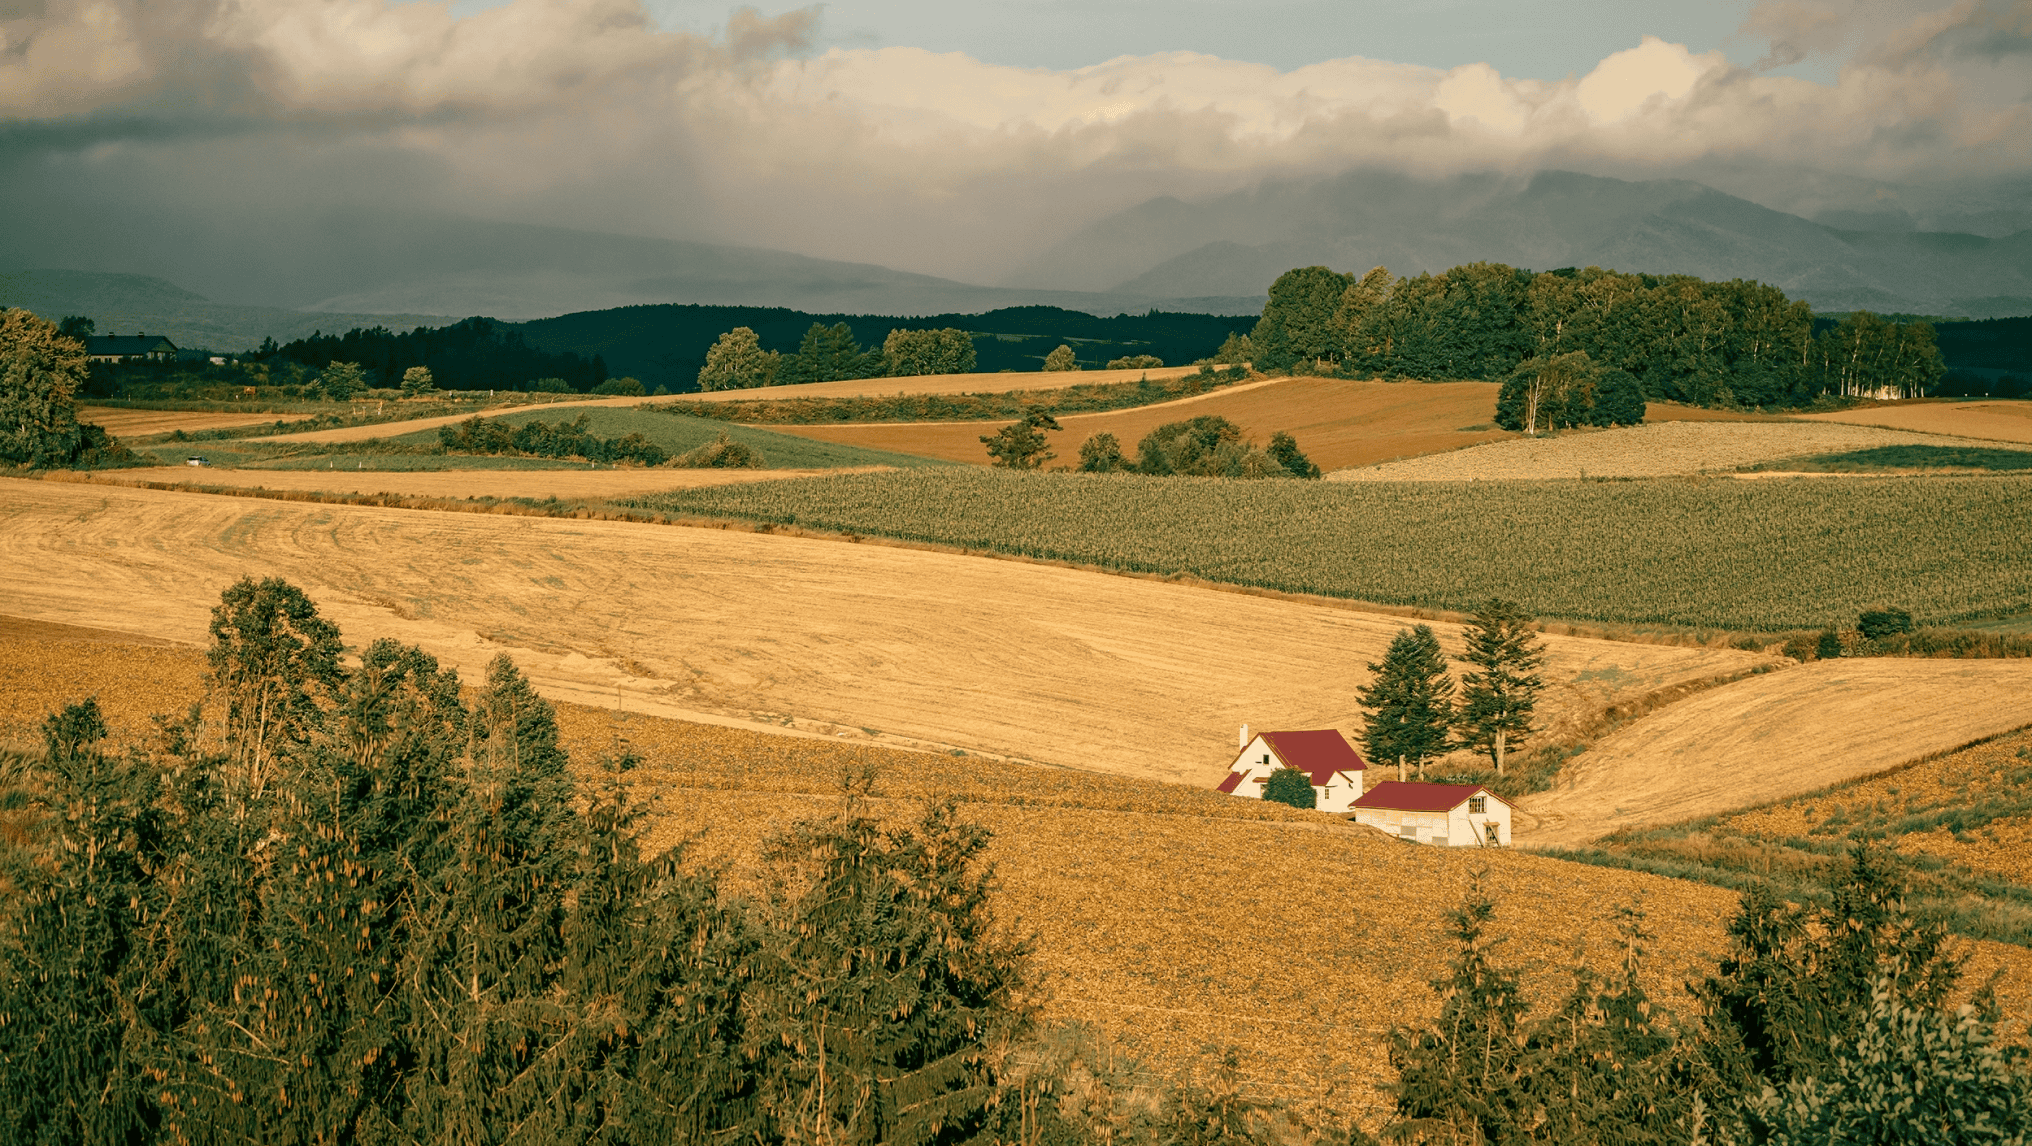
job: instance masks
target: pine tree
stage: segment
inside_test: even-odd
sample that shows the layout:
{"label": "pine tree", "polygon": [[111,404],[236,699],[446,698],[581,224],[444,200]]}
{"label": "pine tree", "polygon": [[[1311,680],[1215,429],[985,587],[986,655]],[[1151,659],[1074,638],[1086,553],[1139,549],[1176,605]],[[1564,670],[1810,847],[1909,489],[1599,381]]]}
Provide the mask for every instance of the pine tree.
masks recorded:
{"label": "pine tree", "polygon": [[1534,670],[1544,663],[1543,645],[1533,637],[1532,618],[1515,602],[1495,599],[1485,604],[1465,630],[1466,651],[1456,659],[1475,668],[1464,675],[1458,725],[1463,745],[1487,752],[1499,776],[1505,774],[1507,751],[1523,742],[1531,729],[1531,721],[1542,682]]}
{"label": "pine tree", "polygon": [[1387,762],[1403,758],[1419,763],[1444,752],[1451,724],[1454,683],[1447,674],[1445,659],[1433,629],[1422,624],[1411,630],[1401,630],[1391,643],[1382,662],[1368,666],[1373,676],[1369,685],[1357,692],[1358,701],[1368,715],[1362,743],[1371,761]]}

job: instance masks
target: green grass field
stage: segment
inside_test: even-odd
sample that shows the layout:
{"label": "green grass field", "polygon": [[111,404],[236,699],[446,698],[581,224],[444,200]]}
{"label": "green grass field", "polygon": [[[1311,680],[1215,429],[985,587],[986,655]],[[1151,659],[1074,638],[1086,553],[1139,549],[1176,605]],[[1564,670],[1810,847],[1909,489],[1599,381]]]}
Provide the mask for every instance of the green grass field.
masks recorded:
{"label": "green grass field", "polygon": [[2032,471],[2032,450],[1912,445],[1878,447],[1820,455],[1761,465],[1756,469],[1832,472],[1861,472],[1921,469],[1959,469],[2008,473]]}
{"label": "green grass field", "polygon": [[[933,459],[818,441],[716,421],[649,410],[595,407],[519,411],[499,416],[501,421],[517,426],[532,420],[571,422],[581,415],[587,416],[587,432],[602,438],[617,438],[636,432],[673,454],[683,453],[713,440],[722,433],[761,452],[767,469],[835,468],[884,465],[905,468],[949,465]],[[437,430],[417,432],[390,439],[394,445],[435,446],[439,440]],[[558,468],[554,460],[538,458],[502,458],[497,461],[526,463],[521,468]],[[459,463],[430,468],[469,468],[470,457],[446,457],[440,460]]]}
{"label": "green grass field", "polygon": [[2009,477],[1763,481],[1716,479],[1462,483],[1327,483],[1022,473],[962,468],[822,478],[679,492],[636,499],[630,506],[666,514],[744,519],[955,545],[1139,572],[1190,574],[1207,580],[1394,604],[1466,611],[1494,594],[1517,599],[1540,617],[1765,631],[1849,624],[1864,609],[1893,604],[1934,625],[2032,612],[2032,546],[2025,543],[2032,479]]}

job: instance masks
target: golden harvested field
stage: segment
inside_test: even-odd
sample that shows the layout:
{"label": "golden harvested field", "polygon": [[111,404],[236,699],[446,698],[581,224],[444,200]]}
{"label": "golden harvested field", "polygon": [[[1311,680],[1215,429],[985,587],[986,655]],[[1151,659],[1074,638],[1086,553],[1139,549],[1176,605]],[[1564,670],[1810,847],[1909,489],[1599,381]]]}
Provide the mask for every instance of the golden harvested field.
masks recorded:
{"label": "golden harvested field", "polygon": [[78,411],[79,421],[99,425],[114,437],[138,437],[169,432],[180,429],[187,431],[240,427],[268,423],[293,417],[285,414],[233,412],[156,410],[80,405]]}
{"label": "golden harvested field", "polygon": [[[1160,406],[1061,417],[1062,432],[1047,434],[1060,464],[1076,463],[1080,444],[1095,433],[1112,432],[1131,456],[1141,438],[1160,424],[1202,415],[1224,416],[1262,443],[1278,430],[1292,433],[1308,456],[1325,470],[1511,437],[1491,425],[1497,384],[1476,382],[1396,383],[1303,377],[1225,389]],[[773,430],[847,444],[980,464],[989,461],[979,437],[997,432],[1007,421],[769,427]]]}
{"label": "golden harvested field", "polygon": [[[874,813],[896,821],[914,815],[924,796],[957,796],[966,816],[993,830],[1002,918],[1034,936],[1046,1018],[1096,1022],[1116,1043],[1165,1076],[1200,1074],[1223,1046],[1240,1050],[1247,1091],[1345,1111],[1380,1110],[1373,1084],[1388,1079],[1379,1036],[1392,1022],[1430,1018],[1437,1005],[1426,985],[1446,959],[1442,917],[1479,868],[1499,901],[1497,932],[1511,937],[1498,957],[1523,969],[1540,1004],[1554,1001],[1578,952],[1600,972],[1616,959],[1610,917],[1616,905],[1639,898],[1655,937],[1646,985],[1682,1015],[1690,1012],[1681,984],[1706,973],[1736,896],[1712,887],[1517,853],[1414,848],[1331,819],[1196,788],[967,757],[960,758],[687,723],[586,705],[558,705],[564,744],[581,766],[623,745],[642,758],[632,776],[638,795],[656,800],[649,844],[658,849],[684,840],[693,861],[721,867],[733,891],[762,887],[758,843],[796,818],[835,812],[841,775],[873,766],[878,775]],[[196,693],[200,651],[150,648],[18,623],[0,623],[0,712],[10,719],[70,700],[75,685],[95,684],[116,728],[145,730],[149,711],[182,709]],[[2002,966],[2005,1008],[2021,1019],[2032,1006],[2032,952],[1993,943],[1972,944],[1971,984]]]}
{"label": "golden harvested field", "polygon": [[1997,441],[2032,443],[2032,400],[1927,400],[1874,404],[1854,409],[1803,416],[1807,420],[1865,425]]}
{"label": "golden harvested field", "polygon": [[1784,798],[1880,771],[2032,722],[2032,662],[2021,660],[1928,660],[1868,658],[1821,661],[1720,686],[1671,705],[1610,736],[1567,764],[1557,789],[1526,798],[1521,807],[1536,823],[1518,828],[1519,841],[1536,846],[1576,846],[1619,828],[1676,822]]}
{"label": "golden harvested field", "polygon": [[[303,586],[355,641],[382,634],[419,644],[470,676],[498,651],[509,651],[552,696],[620,697],[626,705],[680,716],[690,712],[883,742],[1000,755],[1097,771],[1214,784],[1232,759],[1236,727],[1358,727],[1355,690],[1406,620],[1344,608],[978,556],[710,529],[296,503],[67,483],[10,481],[0,486],[0,557],[15,571],[0,588],[0,612],[199,642],[219,591],[242,575],[281,575]],[[1548,719],[1587,723],[1602,706],[1678,685],[1734,675],[1773,660],[1752,652],[1550,637]],[[1456,643],[1457,627],[1440,623],[1441,640]]]}
{"label": "golden harvested field", "polygon": [[1335,472],[1327,480],[1362,481],[1436,481],[1568,479],[1584,477],[1654,477],[1732,471],[1739,467],[1815,454],[1900,445],[1967,446],[1992,445],[1969,439],[1833,423],[1675,421],[1609,429],[1575,429],[1540,438],[1517,438],[1444,453]]}
{"label": "golden harvested field", "polygon": [[239,469],[171,466],[102,471],[78,477],[89,484],[140,486],[165,483],[188,487],[228,487],[269,490],[450,498],[604,499],[636,494],[828,474],[881,471],[887,467],[862,467],[838,470],[745,470],[646,468],[527,470],[498,469],[488,470],[386,471]]}

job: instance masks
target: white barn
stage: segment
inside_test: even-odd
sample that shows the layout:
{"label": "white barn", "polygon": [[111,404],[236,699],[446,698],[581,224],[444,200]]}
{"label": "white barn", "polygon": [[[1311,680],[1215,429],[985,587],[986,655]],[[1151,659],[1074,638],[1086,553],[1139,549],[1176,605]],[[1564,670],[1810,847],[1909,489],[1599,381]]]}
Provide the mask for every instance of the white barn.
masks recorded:
{"label": "white barn", "polygon": [[1353,802],[1356,823],[1373,827],[1407,841],[1442,846],[1510,846],[1512,809],[1509,804],[1480,785],[1384,781]]}
{"label": "white barn", "polygon": [[1342,734],[1336,729],[1273,731],[1251,737],[1245,724],[1240,731],[1241,751],[1217,790],[1227,794],[1260,799],[1271,774],[1279,768],[1292,768],[1309,774],[1314,789],[1316,810],[1345,814],[1363,794],[1366,764]]}

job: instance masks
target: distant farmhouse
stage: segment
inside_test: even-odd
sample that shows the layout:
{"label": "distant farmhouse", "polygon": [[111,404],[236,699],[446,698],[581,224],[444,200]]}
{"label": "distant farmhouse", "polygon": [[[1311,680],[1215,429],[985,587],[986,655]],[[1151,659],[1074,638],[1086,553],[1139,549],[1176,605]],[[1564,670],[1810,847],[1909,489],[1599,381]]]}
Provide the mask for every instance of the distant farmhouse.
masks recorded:
{"label": "distant farmhouse", "polygon": [[1367,765],[1337,729],[1264,732],[1252,737],[1246,724],[1240,730],[1241,751],[1218,790],[1227,794],[1260,799],[1271,774],[1280,768],[1292,768],[1310,774],[1317,810],[1346,813],[1363,793],[1363,778]]}
{"label": "distant farmhouse", "polygon": [[1511,805],[1479,785],[1384,781],[1354,801],[1355,821],[1411,842],[1447,846],[1508,846],[1511,842]]}
{"label": "distant farmhouse", "polygon": [[135,359],[156,361],[174,359],[178,354],[178,348],[166,337],[141,334],[127,335],[88,335],[84,340],[88,357],[95,362],[119,363]]}

